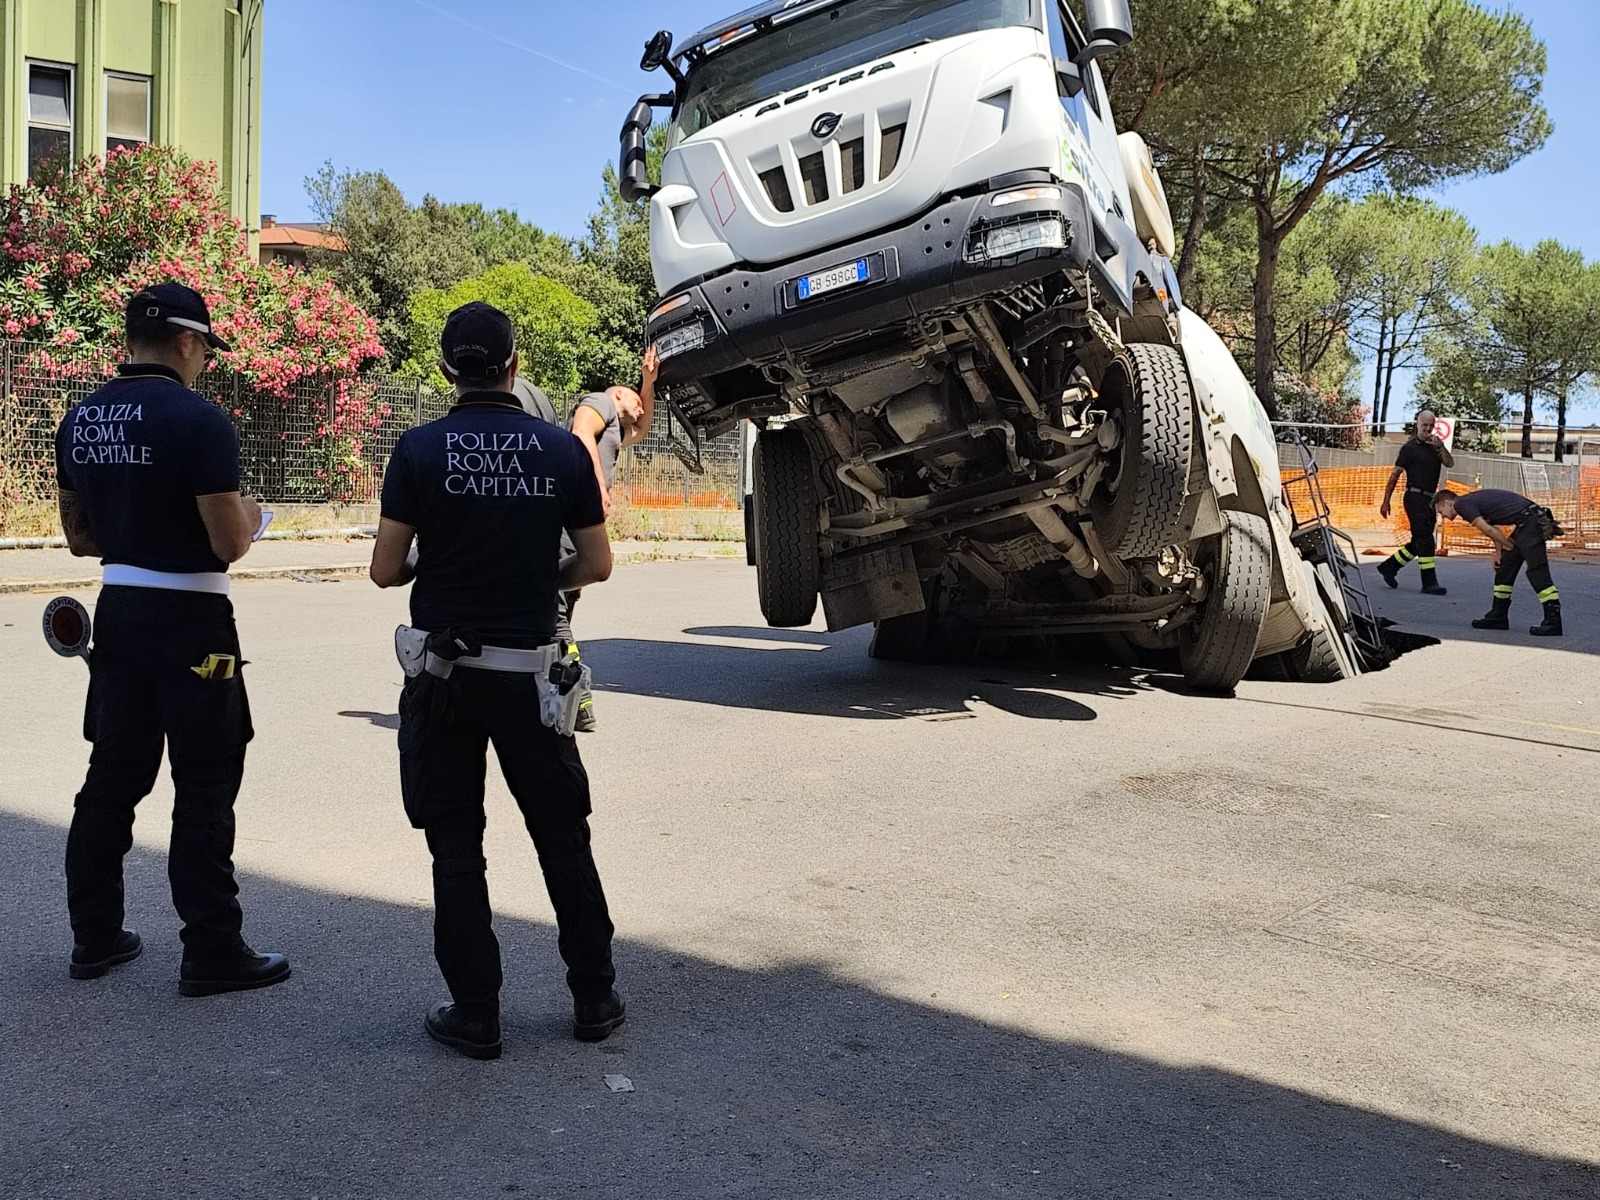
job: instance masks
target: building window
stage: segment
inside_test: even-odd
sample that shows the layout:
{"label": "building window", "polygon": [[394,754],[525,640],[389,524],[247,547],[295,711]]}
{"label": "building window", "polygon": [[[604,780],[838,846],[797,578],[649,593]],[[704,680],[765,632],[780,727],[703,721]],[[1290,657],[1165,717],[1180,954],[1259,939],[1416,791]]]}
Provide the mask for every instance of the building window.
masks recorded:
{"label": "building window", "polygon": [[150,77],[110,73],[106,75],[106,153],[120,147],[134,147],[148,143],[150,138],[151,81]]}
{"label": "building window", "polygon": [[73,155],[72,95],[73,77],[71,68],[29,63],[28,149],[29,177],[33,177],[41,165],[48,161],[70,166]]}

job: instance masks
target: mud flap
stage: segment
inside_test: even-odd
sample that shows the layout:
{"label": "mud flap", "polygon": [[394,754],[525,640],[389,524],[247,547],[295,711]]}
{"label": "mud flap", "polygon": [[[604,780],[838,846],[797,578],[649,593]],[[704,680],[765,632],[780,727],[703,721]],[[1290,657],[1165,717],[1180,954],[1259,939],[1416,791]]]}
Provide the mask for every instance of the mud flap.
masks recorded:
{"label": "mud flap", "polygon": [[828,630],[834,631],[922,611],[926,604],[913,553],[909,547],[901,546],[830,562],[824,575],[821,595]]}

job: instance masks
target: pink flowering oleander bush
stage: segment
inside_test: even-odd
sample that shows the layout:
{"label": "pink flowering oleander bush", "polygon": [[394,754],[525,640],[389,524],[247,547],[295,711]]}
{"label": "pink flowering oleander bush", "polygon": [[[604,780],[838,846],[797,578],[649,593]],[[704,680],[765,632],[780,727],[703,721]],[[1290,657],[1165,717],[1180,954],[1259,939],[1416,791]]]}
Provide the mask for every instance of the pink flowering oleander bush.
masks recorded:
{"label": "pink flowering oleander bush", "polygon": [[0,332],[20,342],[12,361],[18,379],[43,388],[104,378],[123,355],[122,319],[127,299],[142,286],[173,279],[205,297],[216,332],[233,347],[220,359],[240,377],[243,405],[232,404],[233,387],[216,387],[217,374],[209,374],[200,389],[227,407],[241,426],[268,419],[279,427],[315,431],[301,438],[326,447],[329,470],[356,469],[365,436],[389,415],[357,377],[384,354],[372,319],[324,277],[252,259],[245,230],[232,218],[220,194],[216,168],[166,146],[113,149],[104,159],[86,158],[71,170],[11,188],[0,200]]}

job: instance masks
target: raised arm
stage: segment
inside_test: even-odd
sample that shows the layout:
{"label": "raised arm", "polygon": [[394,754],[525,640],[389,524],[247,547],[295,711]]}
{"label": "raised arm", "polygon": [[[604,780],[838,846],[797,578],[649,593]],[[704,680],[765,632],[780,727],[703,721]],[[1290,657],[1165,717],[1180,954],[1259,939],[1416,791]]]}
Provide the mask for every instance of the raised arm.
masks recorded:
{"label": "raised arm", "polygon": [[79,496],[73,491],[63,489],[58,492],[58,508],[61,524],[70,552],[76,557],[99,557],[102,553],[88,518],[87,510]]}
{"label": "raised arm", "polygon": [[641,405],[641,413],[637,421],[629,428],[624,431],[622,446],[626,448],[641,442],[647,437],[652,427],[655,408],[655,387],[659,366],[659,360],[653,343],[645,352],[642,365],[642,379],[639,394]]}

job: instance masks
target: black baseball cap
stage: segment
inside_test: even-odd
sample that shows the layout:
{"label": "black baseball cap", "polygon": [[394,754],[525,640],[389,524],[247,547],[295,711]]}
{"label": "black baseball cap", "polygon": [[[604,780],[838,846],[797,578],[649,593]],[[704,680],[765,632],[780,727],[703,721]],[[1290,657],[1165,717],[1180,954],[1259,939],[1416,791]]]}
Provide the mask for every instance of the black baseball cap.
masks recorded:
{"label": "black baseball cap", "polygon": [[160,321],[203,334],[211,348],[227,352],[232,348],[212,331],[210,314],[203,297],[194,290],[174,281],[150,286],[136,293],[128,302],[127,317],[146,321]]}
{"label": "black baseball cap", "polygon": [[471,302],[450,313],[443,329],[441,344],[445,372],[453,379],[488,381],[499,379],[509,367],[515,354],[515,336],[511,321],[503,312],[483,302]]}

